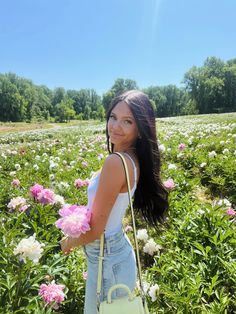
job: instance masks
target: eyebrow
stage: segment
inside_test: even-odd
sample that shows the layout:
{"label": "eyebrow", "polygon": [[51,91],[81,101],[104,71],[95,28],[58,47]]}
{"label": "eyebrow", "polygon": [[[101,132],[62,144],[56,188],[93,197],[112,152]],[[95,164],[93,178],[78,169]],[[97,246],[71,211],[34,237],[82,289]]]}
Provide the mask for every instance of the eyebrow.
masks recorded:
{"label": "eyebrow", "polygon": [[[135,119],[131,116],[125,116],[122,118],[128,118],[133,120]],[[111,114],[114,114],[116,117],[116,115],[112,110]]]}

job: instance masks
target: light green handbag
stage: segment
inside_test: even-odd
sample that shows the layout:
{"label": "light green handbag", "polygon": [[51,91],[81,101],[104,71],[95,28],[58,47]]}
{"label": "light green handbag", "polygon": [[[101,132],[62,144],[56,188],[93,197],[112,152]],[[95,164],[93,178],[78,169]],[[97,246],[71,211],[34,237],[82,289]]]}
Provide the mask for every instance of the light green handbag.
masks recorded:
{"label": "light green handbag", "polygon": [[[100,303],[100,296],[102,281],[102,270],[104,255],[104,232],[101,236],[100,243],[100,250],[98,270],[97,291],[97,306],[99,314],[149,314],[149,312],[145,298],[141,274],[141,266],[140,262],[138,244],[136,234],[136,229],[133,209],[131,196],[130,189],[130,185],[127,165],[125,160],[121,153],[114,153],[121,157],[124,166],[128,189],[129,201],[131,209],[133,227],[135,244],[136,250],[136,258],[138,266],[138,270],[140,287],[140,291],[141,295],[139,296],[134,295],[134,294],[127,285],[121,283],[114,285],[109,289],[108,293],[107,300]],[[118,288],[122,288],[126,290],[128,294],[128,296],[117,299],[112,299],[112,292]]]}
{"label": "light green handbag", "polygon": [[[147,310],[146,301],[144,305],[142,299],[140,296],[134,296],[127,285],[122,284],[118,284],[113,286],[109,289],[107,300],[108,301],[104,301],[100,304],[99,313],[102,314],[133,314],[131,313],[140,314],[144,314],[149,313],[148,308]],[[112,300],[111,295],[113,290],[118,289],[116,288],[121,288],[125,289],[128,293],[128,297],[124,297],[117,299]]]}

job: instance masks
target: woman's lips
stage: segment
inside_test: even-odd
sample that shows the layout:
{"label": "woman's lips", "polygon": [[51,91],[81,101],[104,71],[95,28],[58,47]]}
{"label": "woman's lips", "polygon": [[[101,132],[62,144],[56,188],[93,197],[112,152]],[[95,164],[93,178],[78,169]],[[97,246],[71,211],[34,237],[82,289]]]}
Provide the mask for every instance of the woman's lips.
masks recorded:
{"label": "woman's lips", "polygon": [[109,135],[112,137],[120,137],[121,135],[120,134],[112,133]]}

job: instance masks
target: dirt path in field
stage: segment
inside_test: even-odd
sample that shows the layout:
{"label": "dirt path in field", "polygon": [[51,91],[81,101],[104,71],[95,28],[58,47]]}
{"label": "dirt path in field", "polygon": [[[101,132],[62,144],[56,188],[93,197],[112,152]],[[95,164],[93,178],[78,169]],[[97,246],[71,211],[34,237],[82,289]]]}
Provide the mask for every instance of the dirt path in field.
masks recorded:
{"label": "dirt path in field", "polygon": [[20,125],[12,126],[1,126],[0,124],[0,135],[14,132],[19,132],[39,130],[44,130],[54,128],[60,128],[61,126],[53,124],[40,125],[36,124],[34,125],[26,125],[18,126]]}

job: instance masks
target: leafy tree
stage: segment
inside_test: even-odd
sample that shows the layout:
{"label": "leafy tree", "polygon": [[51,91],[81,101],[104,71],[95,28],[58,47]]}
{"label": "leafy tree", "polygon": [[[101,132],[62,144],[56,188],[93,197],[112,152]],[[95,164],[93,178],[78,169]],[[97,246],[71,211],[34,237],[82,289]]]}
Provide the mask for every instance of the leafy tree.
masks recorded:
{"label": "leafy tree", "polygon": [[73,100],[69,99],[70,98],[66,98],[62,100],[61,101],[60,103],[56,105],[56,121],[62,122],[66,122],[74,118],[76,113],[74,109],[73,108]]}
{"label": "leafy tree", "polygon": [[[68,90],[66,95],[74,101],[73,107],[77,114],[84,113],[86,106],[90,108],[90,113],[92,118],[96,119],[97,113],[98,108],[101,103],[101,100],[94,89],[82,89],[78,91],[72,90]],[[88,116],[88,112],[84,115]]]}
{"label": "leafy tree", "polygon": [[118,78],[115,82],[111,89],[103,95],[102,99],[102,103],[106,111],[107,111],[111,104],[112,99],[117,96],[121,94],[126,91],[131,90],[138,89],[137,83],[133,80],[129,79],[126,79]]}
{"label": "leafy tree", "polygon": [[[48,96],[50,90],[45,87],[33,85],[32,81],[17,76],[13,73],[8,73],[0,77],[8,83],[8,91],[5,90],[5,95],[6,96],[2,95],[1,100],[7,108],[4,114],[7,121],[19,121],[44,120],[49,118],[51,105],[51,100]],[[6,99],[7,96],[8,102]]]}
{"label": "leafy tree", "polygon": [[205,62],[203,66],[199,68],[193,67],[185,74],[184,78],[184,82],[186,85],[186,90],[188,91],[192,101],[196,104],[197,109],[199,113],[208,113],[219,112],[236,111],[236,59],[229,60],[226,64],[221,59],[214,57],[208,57]]}
{"label": "leafy tree", "polygon": [[97,120],[98,119],[98,115],[97,111],[92,111],[90,117],[92,119]]}
{"label": "leafy tree", "polygon": [[85,120],[89,120],[91,117],[91,107],[88,105],[86,105],[84,109],[84,111],[83,116]]}
{"label": "leafy tree", "polygon": [[60,103],[61,103],[61,101],[65,98],[66,94],[65,89],[62,87],[57,87],[59,88],[55,88],[53,92],[52,103],[53,106],[55,106]]}
{"label": "leafy tree", "polygon": [[12,83],[11,82],[8,77],[1,76],[0,79],[0,120],[5,122],[8,121],[16,122],[19,121],[23,121],[25,117],[26,111],[26,102],[25,100],[19,93],[16,86]]}
{"label": "leafy tree", "polygon": [[236,59],[233,59],[228,61],[224,68],[224,87],[225,85],[224,92],[224,102],[223,106],[227,112],[236,111]]}
{"label": "leafy tree", "polygon": [[114,91],[110,90],[109,91],[103,94],[102,102],[105,110],[107,112],[111,104],[112,100],[115,96],[115,95]]}
{"label": "leafy tree", "polygon": [[101,121],[103,121],[105,118],[105,111],[104,107],[100,104],[98,107],[97,114],[97,118]]}
{"label": "leafy tree", "polygon": [[157,117],[161,117],[174,116],[179,115],[181,112],[181,108],[184,104],[182,103],[186,93],[181,89],[176,87],[175,85],[169,85],[165,86],[161,86],[163,87],[156,86],[152,86],[142,90],[149,96],[149,98],[153,101],[155,113]]}
{"label": "leafy tree", "polygon": [[126,91],[131,90],[138,89],[138,87],[135,81],[130,79],[126,79],[118,78],[115,82],[111,89],[114,93],[116,97],[117,96]]}

